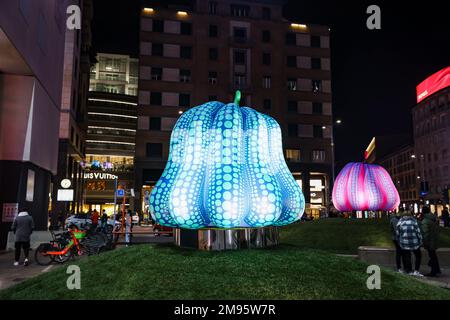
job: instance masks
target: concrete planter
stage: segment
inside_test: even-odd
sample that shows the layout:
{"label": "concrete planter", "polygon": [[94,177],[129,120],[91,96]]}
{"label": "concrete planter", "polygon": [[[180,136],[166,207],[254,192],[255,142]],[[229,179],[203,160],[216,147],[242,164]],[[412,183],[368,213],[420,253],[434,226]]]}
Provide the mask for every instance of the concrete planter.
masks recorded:
{"label": "concrete planter", "polygon": [[[395,267],[395,248],[365,247],[358,247],[358,256],[361,261],[371,264],[389,267]],[[450,267],[450,248],[442,248],[437,250],[438,259],[441,267]],[[422,249],[422,266],[427,268],[429,259],[428,254],[426,250]],[[412,260],[414,257],[412,254]]]}

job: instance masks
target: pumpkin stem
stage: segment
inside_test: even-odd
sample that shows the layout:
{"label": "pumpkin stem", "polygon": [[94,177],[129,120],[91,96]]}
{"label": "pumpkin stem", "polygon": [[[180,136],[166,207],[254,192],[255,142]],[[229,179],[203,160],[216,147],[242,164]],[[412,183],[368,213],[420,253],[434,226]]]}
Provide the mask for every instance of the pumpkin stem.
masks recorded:
{"label": "pumpkin stem", "polygon": [[238,89],[235,93],[235,97],[234,102],[238,107],[240,105],[241,95],[241,93]]}

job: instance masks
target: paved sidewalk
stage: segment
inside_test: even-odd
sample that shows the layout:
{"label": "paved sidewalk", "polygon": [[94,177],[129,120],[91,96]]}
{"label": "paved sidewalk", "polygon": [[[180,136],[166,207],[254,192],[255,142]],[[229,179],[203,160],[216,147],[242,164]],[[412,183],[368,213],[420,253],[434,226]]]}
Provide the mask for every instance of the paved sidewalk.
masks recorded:
{"label": "paved sidewalk", "polygon": [[[438,286],[443,288],[450,289],[450,269],[445,269],[441,268],[442,274],[437,277],[430,277],[418,278],[419,281],[422,281],[428,283],[428,284]],[[421,272],[425,273],[425,274],[430,271],[428,270],[421,270]]]}
{"label": "paved sidewalk", "polygon": [[[14,251],[4,251],[0,253],[0,290],[10,287],[19,283],[23,281],[54,269],[57,265],[44,266],[40,266],[35,263],[33,256],[35,251],[30,251],[30,265],[26,267],[22,264],[18,266],[13,266],[14,260]],[[21,258],[21,263],[23,263],[23,255]]]}

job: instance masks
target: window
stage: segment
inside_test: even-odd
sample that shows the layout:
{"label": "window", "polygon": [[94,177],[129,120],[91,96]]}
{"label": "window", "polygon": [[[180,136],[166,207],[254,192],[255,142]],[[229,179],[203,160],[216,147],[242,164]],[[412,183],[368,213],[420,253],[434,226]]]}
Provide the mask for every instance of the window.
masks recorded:
{"label": "window", "polygon": [[190,105],[190,94],[180,94],[179,97],[179,106],[182,107],[189,107]]}
{"label": "window", "polygon": [[288,101],[288,112],[295,113],[299,112],[298,111],[297,101]]}
{"label": "window", "polygon": [[162,149],[163,145],[160,143],[147,143],[146,146],[146,156],[149,158],[162,158]]}
{"label": "window", "polygon": [[295,67],[293,68],[297,67],[296,56],[287,56],[287,67]]}
{"label": "window", "polygon": [[296,79],[291,78],[287,80],[287,84],[288,90],[292,91],[296,91],[297,89],[297,83]]}
{"label": "window", "polygon": [[325,151],[323,150],[313,150],[312,155],[312,161],[315,162],[324,162],[326,158],[325,155]]}
{"label": "window", "polygon": [[234,51],[234,63],[237,65],[245,65],[246,63],[246,52],[244,51]]}
{"label": "window", "polygon": [[155,56],[162,56],[163,54],[163,45],[160,43],[152,43],[152,55]]}
{"label": "window", "polygon": [[218,37],[218,26],[216,25],[209,25],[209,37],[215,38]]}
{"label": "window", "polygon": [[262,10],[262,18],[265,20],[270,20],[271,18],[271,9],[266,7],[263,7]]}
{"label": "window", "polygon": [[301,154],[300,150],[296,149],[286,149],[286,160],[289,162],[300,162],[301,160]]}
{"label": "window", "polygon": [[296,124],[289,124],[288,127],[288,136],[291,137],[298,137],[298,125]]}
{"label": "window", "polygon": [[162,72],[163,72],[162,68],[158,67],[152,67],[151,70],[151,79],[154,80],[161,80],[162,78]]}
{"label": "window", "polygon": [[320,48],[321,46],[321,41],[320,36],[311,36],[311,47],[316,48]]}
{"label": "window", "polygon": [[263,85],[262,83],[263,88],[267,89],[271,88],[271,76],[264,76],[263,79]]}
{"label": "window", "polygon": [[183,58],[187,59],[191,59],[192,55],[192,47],[188,46],[181,46],[180,53],[180,57]]}
{"label": "window", "polygon": [[247,17],[249,16],[250,8],[249,6],[235,5],[231,5],[231,15],[237,17]]}
{"label": "window", "polygon": [[211,84],[216,84],[217,82],[217,72],[211,71],[208,74],[208,83]]}
{"label": "window", "polygon": [[323,114],[323,104],[321,103],[316,103],[318,102],[314,103],[313,104],[313,114]]}
{"label": "window", "polygon": [[322,68],[321,63],[321,59],[319,58],[312,58],[311,61],[311,65],[312,69],[319,70]]}
{"label": "window", "polygon": [[156,118],[151,117],[149,123],[149,130],[160,131],[161,131],[161,118],[155,117]]}
{"label": "window", "polygon": [[215,14],[213,15],[217,14],[217,2],[213,1],[210,1],[209,4],[209,14]]}
{"label": "window", "polygon": [[234,77],[234,81],[235,87],[240,88],[246,87],[245,86],[246,82],[246,78],[244,74],[236,73],[235,73]]}
{"label": "window", "polygon": [[181,25],[180,30],[182,35],[191,35],[192,33],[192,24],[190,23],[182,22]]}
{"label": "window", "polygon": [[263,53],[263,55],[262,59],[263,65],[271,65],[271,54],[269,53]]}
{"label": "window", "polygon": [[322,126],[318,126],[316,125],[314,126],[313,127],[313,134],[314,138],[323,138],[323,132],[324,130]]}
{"label": "window", "polygon": [[286,33],[286,45],[296,45],[296,34],[294,33]]}
{"label": "window", "polygon": [[150,104],[153,105],[158,105],[158,106],[162,105],[162,96],[161,92],[151,92],[150,97]]}
{"label": "window", "polygon": [[271,34],[269,30],[263,30],[262,33],[262,41],[266,43],[270,42],[271,40]]}
{"label": "window", "polygon": [[235,40],[240,41],[245,41],[247,38],[247,29],[245,28],[238,27],[234,27],[233,30],[233,36]]}
{"label": "window", "polygon": [[312,83],[312,91],[315,93],[321,92],[322,90],[322,81],[320,80],[313,80]]}
{"label": "window", "polygon": [[181,69],[179,74],[180,78],[179,81],[182,82],[187,83],[191,81],[191,71],[189,70]]}
{"label": "window", "polygon": [[209,48],[209,60],[216,61],[218,60],[218,49],[216,48]]}
{"label": "window", "polygon": [[153,19],[153,24],[152,31],[155,32],[164,32],[164,21],[162,20]]}
{"label": "window", "polygon": [[264,99],[263,102],[263,108],[266,110],[270,110],[271,108],[271,100],[269,99]]}

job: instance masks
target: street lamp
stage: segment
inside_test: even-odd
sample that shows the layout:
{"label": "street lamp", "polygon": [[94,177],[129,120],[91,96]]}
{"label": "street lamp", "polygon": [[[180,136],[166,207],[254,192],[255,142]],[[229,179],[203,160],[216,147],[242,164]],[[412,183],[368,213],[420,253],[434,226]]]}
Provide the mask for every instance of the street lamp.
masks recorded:
{"label": "street lamp", "polygon": [[[331,147],[332,165],[332,176],[331,183],[330,185],[334,186],[335,178],[335,158],[334,151],[335,153],[334,146],[334,127],[335,127],[342,124],[342,120],[341,119],[337,119],[331,126],[332,130],[331,131]],[[321,127],[325,130],[326,128],[326,126]],[[330,190],[332,190],[331,187]]]}
{"label": "street lamp", "polygon": [[336,127],[336,125],[340,125],[342,124],[342,120],[341,119],[337,119],[333,125],[332,128],[331,139],[332,157],[332,182],[334,186],[335,178],[335,168],[334,145],[334,127]]}

